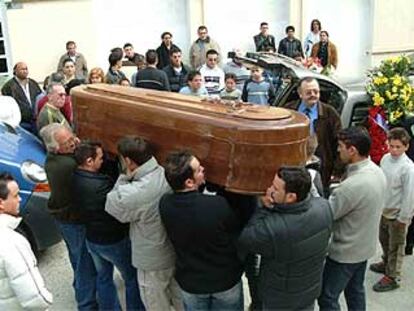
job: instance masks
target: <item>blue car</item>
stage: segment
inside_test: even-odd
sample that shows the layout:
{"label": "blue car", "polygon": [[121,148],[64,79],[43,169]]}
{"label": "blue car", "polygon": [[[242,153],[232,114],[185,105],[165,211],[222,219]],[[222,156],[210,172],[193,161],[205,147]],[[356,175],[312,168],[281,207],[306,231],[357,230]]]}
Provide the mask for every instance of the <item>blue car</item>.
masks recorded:
{"label": "blue car", "polygon": [[55,223],[53,218],[49,213],[47,209],[47,203],[50,193],[45,171],[43,167],[45,161],[46,155],[42,142],[34,135],[19,126],[14,127],[0,120],[0,172],[6,171],[10,173],[16,180],[19,185],[21,198],[20,211],[23,220],[20,224],[17,230],[23,234],[29,241],[34,251],[39,252],[57,243],[61,240],[61,236]]}

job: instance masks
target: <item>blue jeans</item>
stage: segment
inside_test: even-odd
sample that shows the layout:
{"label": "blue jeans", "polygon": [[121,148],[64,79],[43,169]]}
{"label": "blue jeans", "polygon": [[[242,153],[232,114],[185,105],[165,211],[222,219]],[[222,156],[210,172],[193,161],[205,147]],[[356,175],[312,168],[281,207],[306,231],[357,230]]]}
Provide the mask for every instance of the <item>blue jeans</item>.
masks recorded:
{"label": "blue jeans", "polygon": [[121,310],[116,288],[113,279],[113,272],[114,266],[119,270],[125,283],[126,297],[126,304],[127,310],[144,310],[144,306],[140,297],[138,285],[136,269],[132,266],[131,257],[131,245],[129,237],[127,237],[122,240],[113,244],[96,244],[87,240],[86,243],[96,267],[98,275],[98,287],[99,307],[103,310]]}
{"label": "blue jeans", "polygon": [[324,269],[322,291],[318,301],[319,307],[321,311],[331,311],[340,310],[339,299],[340,294],[344,291],[344,295],[347,303],[348,310],[362,311],[366,310],[366,304],[364,284],[367,261],[356,263],[339,263],[327,257]]}
{"label": "blue jeans", "polygon": [[208,294],[194,294],[188,293],[182,290],[184,305],[186,311],[201,310],[244,310],[244,300],[243,295],[242,282],[240,281],[233,287],[225,291],[216,293]]}
{"label": "blue jeans", "polygon": [[96,299],[96,280],[97,273],[92,258],[87,250],[85,235],[86,231],[84,225],[76,224],[69,224],[56,221],[66,245],[68,250],[70,262],[73,270],[74,276],[73,286],[75,291],[75,296],[79,310],[96,310],[98,306]]}

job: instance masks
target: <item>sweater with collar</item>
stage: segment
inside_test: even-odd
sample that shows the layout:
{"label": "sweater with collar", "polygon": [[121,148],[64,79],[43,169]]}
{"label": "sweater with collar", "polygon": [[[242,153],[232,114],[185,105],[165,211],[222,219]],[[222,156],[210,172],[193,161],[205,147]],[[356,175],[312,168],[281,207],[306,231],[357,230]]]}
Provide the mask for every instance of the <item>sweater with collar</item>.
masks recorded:
{"label": "sweater with collar", "polygon": [[329,252],[329,257],[334,260],[341,263],[358,263],[366,260],[375,255],[379,229],[380,218],[384,203],[386,188],[386,180],[383,171],[368,158],[362,161],[348,165],[346,177],[333,192],[329,199],[329,201],[334,212],[334,217],[333,236]]}
{"label": "sweater with collar", "polygon": [[393,157],[389,154],[386,154],[382,159],[380,165],[386,177],[387,183],[387,189],[385,195],[385,204],[383,212],[383,216],[388,219],[396,219],[401,222],[409,225],[413,216],[414,212],[414,165],[411,159],[410,159],[405,153],[398,157]]}

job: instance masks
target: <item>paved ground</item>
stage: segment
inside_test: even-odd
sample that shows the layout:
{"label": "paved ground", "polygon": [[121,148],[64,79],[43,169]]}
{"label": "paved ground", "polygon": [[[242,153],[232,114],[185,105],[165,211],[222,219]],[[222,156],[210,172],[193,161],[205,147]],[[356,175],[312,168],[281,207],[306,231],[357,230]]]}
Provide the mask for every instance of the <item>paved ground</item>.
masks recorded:
{"label": "paved ground", "polygon": [[[47,286],[54,296],[54,303],[50,310],[75,310],[74,292],[71,285],[72,279],[72,273],[70,268],[66,248],[63,242],[47,250],[39,256],[39,267]],[[368,302],[368,310],[379,311],[387,311],[391,310],[398,311],[414,310],[414,256],[409,256],[405,258],[403,272],[403,283],[401,288],[395,291],[386,293],[376,293],[371,290],[372,285],[378,280],[379,275],[368,271],[366,277],[366,283]],[[115,274],[115,280],[120,291],[123,292],[122,282],[119,274]],[[245,304],[247,308],[249,302],[248,291],[245,281]],[[372,263],[379,258],[379,252],[377,257],[372,259]],[[346,309],[343,299],[342,300],[343,310],[347,310]]]}

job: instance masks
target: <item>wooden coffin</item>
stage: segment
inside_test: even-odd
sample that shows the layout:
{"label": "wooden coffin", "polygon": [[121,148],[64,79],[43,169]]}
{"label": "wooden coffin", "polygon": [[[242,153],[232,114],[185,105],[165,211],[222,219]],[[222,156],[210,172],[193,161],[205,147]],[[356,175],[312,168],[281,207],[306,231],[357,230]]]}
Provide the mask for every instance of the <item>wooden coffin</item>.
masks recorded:
{"label": "wooden coffin", "polygon": [[305,145],[309,132],[309,124],[306,117],[294,111],[279,108],[250,105],[244,105],[236,108],[218,103],[204,101],[197,97],[165,92],[123,87],[114,85],[90,85],[74,88],[72,95],[76,131],[81,139],[88,138],[101,140],[108,151],[116,155],[116,145],[119,138],[125,135],[139,135],[150,141],[154,147],[156,157],[162,164],[170,151],[183,148],[190,149],[200,160],[205,169],[207,181],[223,186],[229,191],[250,194],[263,193],[271,183],[275,173],[280,165],[299,165],[305,163]]}

